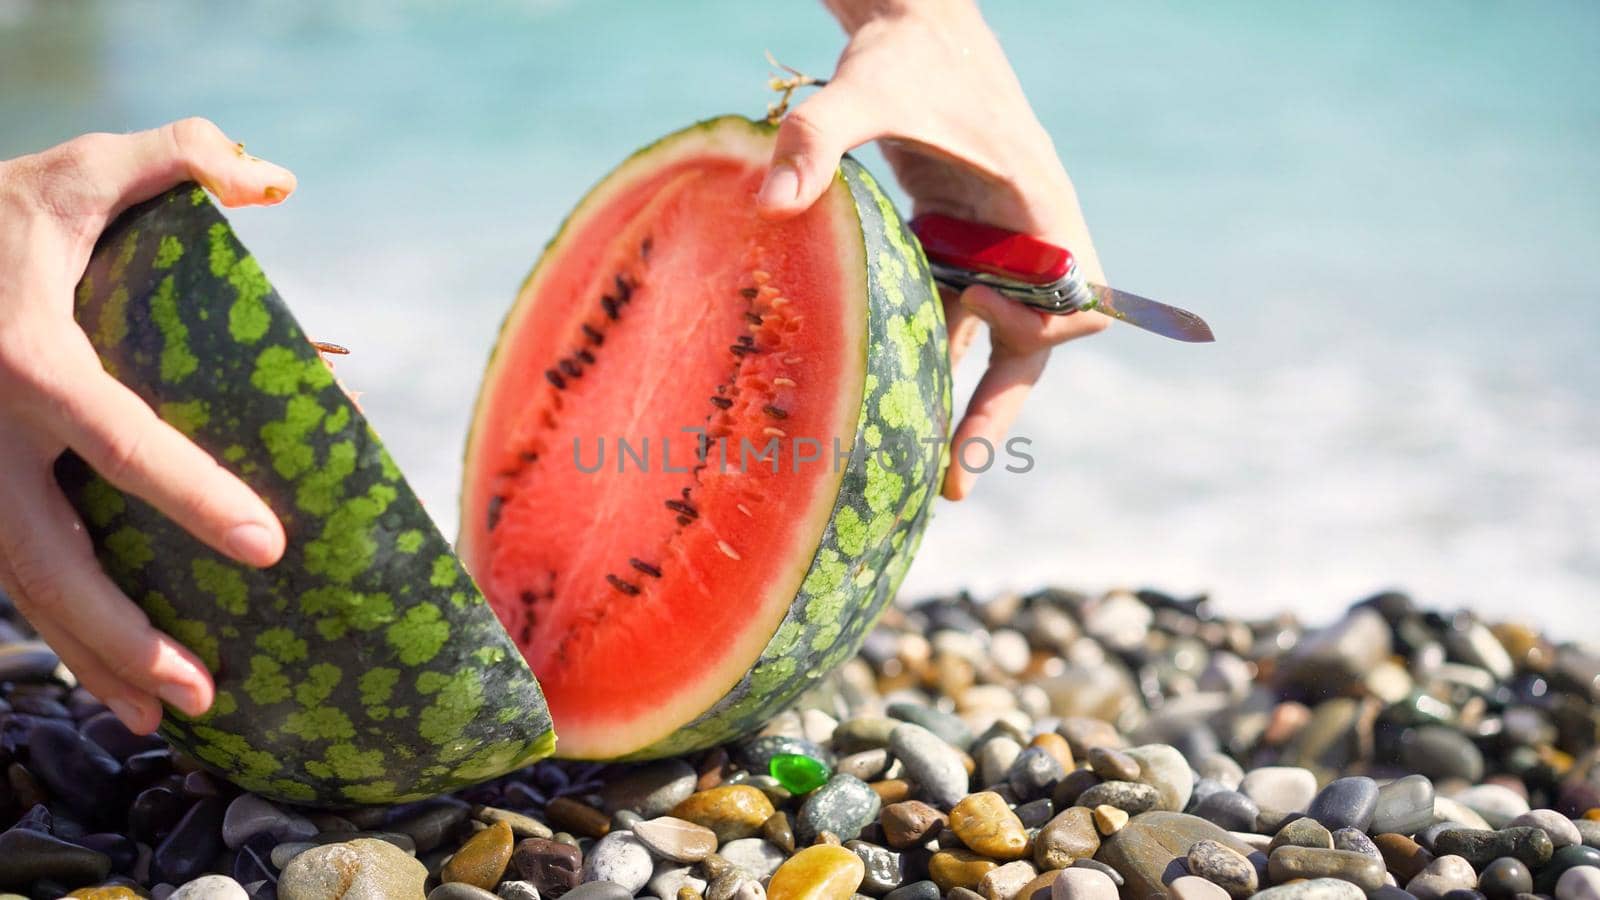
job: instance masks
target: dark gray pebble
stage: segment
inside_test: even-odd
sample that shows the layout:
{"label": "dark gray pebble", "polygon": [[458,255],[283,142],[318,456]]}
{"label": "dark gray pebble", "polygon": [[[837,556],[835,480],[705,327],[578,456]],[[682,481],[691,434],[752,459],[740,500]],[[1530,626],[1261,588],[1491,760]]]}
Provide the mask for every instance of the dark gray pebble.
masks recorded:
{"label": "dark gray pebble", "polygon": [[735,752],[736,759],[754,774],[768,774],[772,757],[783,755],[796,755],[805,756],[822,763],[831,769],[835,763],[834,755],[817,744],[802,738],[778,735],[758,737],[739,746]]}
{"label": "dark gray pebble", "polygon": [[1225,789],[1216,791],[1205,797],[1194,810],[1194,814],[1218,825],[1226,830],[1247,832],[1253,829],[1260,811],[1255,802],[1241,792]]}
{"label": "dark gray pebble", "polygon": [[435,798],[395,810],[396,815],[385,825],[385,829],[405,834],[411,838],[419,855],[426,853],[440,846],[470,815],[470,804],[451,798]]}
{"label": "dark gray pebble", "polygon": [[941,892],[937,884],[930,880],[921,880],[900,886],[886,895],[884,900],[940,900]]}
{"label": "dark gray pebble", "polygon": [[1435,836],[1433,849],[1436,855],[1456,855],[1464,858],[1480,869],[1499,857],[1514,857],[1536,869],[1551,859],[1554,848],[1548,834],[1541,829],[1529,826],[1517,826],[1494,831],[1479,829],[1458,828],[1446,829]]}
{"label": "dark gray pebble", "polygon": [[843,841],[855,839],[867,825],[877,819],[881,808],[880,796],[863,781],[848,774],[838,773],[807,797],[796,819],[794,830],[798,846],[810,846],[821,832],[830,832]]}
{"label": "dark gray pebble", "polygon": [[1336,779],[1323,788],[1314,798],[1308,811],[1309,816],[1331,830],[1348,827],[1364,830],[1370,825],[1376,808],[1379,785],[1372,779],[1361,775]]}
{"label": "dark gray pebble", "polygon": [[219,797],[208,797],[195,802],[154,852],[151,864],[151,874],[153,879],[179,885],[198,877],[208,870],[212,861],[224,847],[221,830],[228,802]]}
{"label": "dark gray pebble", "polygon": [[873,844],[858,840],[847,841],[845,847],[855,853],[863,862],[865,869],[864,877],[859,889],[861,893],[872,896],[882,896],[900,887],[904,881],[905,869],[901,854]]}
{"label": "dark gray pebble", "polygon": [[1013,762],[1007,773],[1007,782],[1018,800],[1025,802],[1049,797],[1055,786],[1067,774],[1057,759],[1042,748],[1033,747],[1024,750]]}
{"label": "dark gray pebble", "polygon": [[120,782],[123,767],[113,756],[81,735],[66,721],[38,720],[28,731],[29,768],[49,790],[52,796],[65,802],[69,808],[86,819],[98,817],[104,813],[108,803],[115,803],[120,796],[125,801]]}
{"label": "dark gray pebble", "polygon": [[111,859],[106,854],[72,844],[45,833],[29,829],[13,828],[0,834],[0,885],[22,886],[39,880],[50,879],[70,888],[95,883],[105,879],[111,870]]}
{"label": "dark gray pebble", "polygon": [[1135,815],[1155,808],[1161,802],[1158,790],[1153,786],[1136,782],[1116,781],[1104,781],[1086,790],[1078,797],[1076,805],[1093,808],[1102,805],[1108,805]]}
{"label": "dark gray pebble", "polygon": [[1474,784],[1482,780],[1485,764],[1482,753],[1470,739],[1455,729],[1440,725],[1425,725],[1410,730],[1403,734],[1400,741],[1400,763],[1407,770],[1437,780],[1451,778],[1458,778]]}
{"label": "dark gray pebble", "polygon": [[1539,894],[1552,895],[1556,884],[1562,874],[1571,868],[1578,866],[1600,867],[1600,849],[1581,845],[1572,845],[1554,850],[1545,866],[1535,868],[1535,878],[1534,891]]}
{"label": "dark gray pebble", "polygon": [[1478,889],[1491,900],[1510,900],[1518,893],[1529,893],[1533,891],[1533,879],[1529,867],[1520,860],[1510,857],[1502,857],[1491,862],[1481,870]]}
{"label": "dark gray pebble", "polygon": [[888,705],[886,712],[890,718],[919,725],[958,749],[965,751],[972,746],[974,735],[969,726],[957,716],[914,703],[896,702]]}

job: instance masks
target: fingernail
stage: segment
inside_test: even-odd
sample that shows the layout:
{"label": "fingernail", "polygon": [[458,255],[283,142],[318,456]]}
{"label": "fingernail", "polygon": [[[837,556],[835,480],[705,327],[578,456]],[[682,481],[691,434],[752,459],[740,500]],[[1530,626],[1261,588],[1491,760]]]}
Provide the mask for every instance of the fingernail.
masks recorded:
{"label": "fingernail", "polygon": [[276,543],[270,529],[258,523],[245,523],[233,527],[226,535],[226,545],[230,553],[237,558],[248,563],[263,565],[269,564],[274,558],[276,551]]}
{"label": "fingernail", "polygon": [[177,683],[165,683],[159,687],[157,694],[163,702],[191,716],[197,716],[203,714],[205,710],[201,703],[199,692],[190,686]]}
{"label": "fingernail", "polygon": [[107,706],[113,713],[129,730],[139,733],[143,733],[144,725],[142,712],[138,706],[124,699],[119,698],[107,701]]}
{"label": "fingernail", "polygon": [[797,198],[800,185],[798,174],[792,165],[784,162],[774,166],[769,173],[758,195],[758,203],[764,206],[775,206],[785,204]]}

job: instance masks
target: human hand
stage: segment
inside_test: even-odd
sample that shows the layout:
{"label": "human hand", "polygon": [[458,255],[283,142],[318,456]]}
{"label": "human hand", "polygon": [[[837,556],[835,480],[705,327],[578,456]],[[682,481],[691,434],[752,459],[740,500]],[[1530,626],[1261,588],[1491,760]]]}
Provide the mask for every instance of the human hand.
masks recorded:
{"label": "human hand", "polygon": [[161,701],[193,716],[208,710],[214,693],[210,675],[196,656],[154,627],[101,570],[81,522],[53,480],[53,461],[71,448],[118,488],[141,497],[215,549],[249,565],[270,566],[281,556],[286,540],[279,520],[255,493],[153,412],[138,396],[107,374],[74,317],[74,293],[99,234],[122,210],[187,180],[199,181],[226,206],[277,204],[294,190],[296,178],[284,168],[248,156],[208,120],[190,119],[132,135],[88,134],[37,154],[0,162],[0,585],[83,684],[136,733],[153,732],[162,717]]}
{"label": "human hand", "polygon": [[[914,213],[939,212],[1024,232],[1070,248],[1089,282],[1105,281],[1073,188],[1047,133],[1036,119],[1003,52],[972,0],[827,0],[851,37],[828,84],[788,113],[781,124],[771,168],[757,199],[761,212],[778,218],[807,209],[828,188],[843,153],[868,141],[879,140],[885,156],[914,202]],[[1096,311],[1059,317],[1027,307],[982,286],[972,286],[958,294],[943,292],[953,366],[975,340],[980,320],[988,326],[991,349],[988,365],[952,438],[952,455],[975,438],[1000,446],[1055,345],[1103,330],[1110,320]],[[970,491],[977,474],[953,463],[942,486],[945,498],[958,501]]]}

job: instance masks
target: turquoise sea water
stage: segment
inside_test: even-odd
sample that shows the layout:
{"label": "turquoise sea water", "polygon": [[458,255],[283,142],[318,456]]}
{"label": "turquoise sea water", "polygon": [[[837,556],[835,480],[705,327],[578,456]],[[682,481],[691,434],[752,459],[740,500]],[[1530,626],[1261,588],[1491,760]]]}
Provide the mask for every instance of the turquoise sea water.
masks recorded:
{"label": "turquoise sea water", "polygon": [[[1599,634],[1600,533],[1600,6],[1586,2],[1088,3],[1015,0],[984,5],[1072,174],[1113,282],[1203,312],[1221,338],[1215,347],[1185,347],[1122,328],[1060,351],[1019,426],[1040,462],[1031,474],[990,476],[968,503],[941,505],[906,591],[1029,587],[1043,581],[1212,591],[1222,609],[1249,614],[1291,608],[1317,621],[1368,589],[1405,584],[1427,601],[1531,619],[1568,636]],[[287,206],[232,217],[312,333],[356,349],[340,368],[441,524],[452,532],[462,436],[484,357],[511,296],[545,240],[585,188],[635,147],[698,117],[764,109],[765,48],[804,70],[826,74],[843,40],[818,4],[785,2],[202,2],[0,0],[0,159],[43,147],[83,131],[137,129],[200,114],[299,174],[302,190]]]}

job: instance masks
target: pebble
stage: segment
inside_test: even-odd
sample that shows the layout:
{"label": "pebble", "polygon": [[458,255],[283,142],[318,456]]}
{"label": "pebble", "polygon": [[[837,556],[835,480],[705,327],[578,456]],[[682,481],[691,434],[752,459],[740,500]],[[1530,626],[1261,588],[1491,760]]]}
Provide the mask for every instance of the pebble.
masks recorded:
{"label": "pebble", "polygon": [[1393,833],[1412,835],[1433,821],[1435,801],[1435,789],[1431,780],[1421,775],[1408,775],[1379,787],[1372,819],[1368,826],[1374,834]]}
{"label": "pebble", "polygon": [[1247,831],[1253,829],[1260,814],[1260,809],[1254,801],[1240,791],[1224,789],[1212,792],[1205,796],[1193,810],[1193,814],[1212,822],[1228,831]]}
{"label": "pebble", "polygon": [[987,900],[1014,900],[1022,893],[1023,889],[1037,877],[1037,871],[1030,862],[1023,860],[1015,860],[988,871],[980,880],[977,891]]}
{"label": "pebble", "polygon": [[178,887],[167,900],[247,900],[248,895],[242,885],[234,879],[224,875],[205,875]]}
{"label": "pebble", "polygon": [[1088,752],[1087,761],[1091,770],[1100,778],[1111,781],[1136,781],[1140,774],[1140,764],[1134,757],[1116,748],[1110,747],[1095,747]]}
{"label": "pebble", "polygon": [[1332,834],[1335,849],[1361,853],[1383,863],[1383,857],[1374,842],[1364,831],[1351,827],[1347,827],[1336,830]]}
{"label": "pebble", "polygon": [[1277,831],[1268,847],[1269,853],[1283,846],[1294,846],[1319,849],[1333,849],[1334,845],[1331,832],[1316,820],[1307,816],[1294,819],[1284,825]]}
{"label": "pebble", "polygon": [[968,775],[959,752],[949,744],[918,724],[899,724],[889,735],[890,751],[904,765],[908,777],[934,805],[942,809],[952,807],[967,795]]}
{"label": "pebble", "polygon": [[[565,796],[560,796],[551,800],[545,807],[545,815],[553,827],[587,837],[598,838],[605,836],[611,830],[611,819],[605,813],[594,807]],[[749,788],[759,793],[757,789]]]}
{"label": "pebble", "polygon": [[48,834],[29,829],[15,827],[0,834],[0,886],[20,886],[36,880],[49,879],[67,885],[79,885],[103,880],[111,870],[111,859],[105,854],[75,845]]}
{"label": "pebble", "polygon": [[1257,900],[1364,900],[1367,895],[1356,885],[1338,879],[1328,878],[1320,878],[1271,887],[1254,895]]}
{"label": "pebble", "polygon": [[694,793],[697,777],[695,770],[688,763],[678,759],[667,759],[644,764],[630,770],[605,784],[600,791],[604,809],[609,812],[625,809],[631,810],[646,818],[654,818],[665,814]]}
{"label": "pebble", "polygon": [[1192,875],[1185,875],[1172,880],[1168,885],[1170,896],[1176,900],[1230,900],[1230,895],[1222,888],[1205,879]]}
{"label": "pebble", "polygon": [[717,849],[718,843],[716,834],[710,829],[682,819],[669,816],[662,816],[636,823],[632,829],[634,835],[654,856],[682,863],[692,863],[700,861]]}
{"label": "pebble", "polygon": [[890,761],[888,751],[882,747],[852,754],[838,760],[835,771],[852,775],[864,781],[870,781],[887,771]]}
{"label": "pebble", "polygon": [[422,895],[429,872],[422,863],[388,842],[367,838],[360,838],[349,842],[329,844],[306,850],[295,857],[278,877],[277,896],[282,900],[391,900]]}
{"label": "pebble", "polygon": [[611,882],[600,881],[580,885],[565,895],[566,900],[630,900],[632,893],[622,886]]}
{"label": "pebble", "polygon": [[767,887],[766,895],[769,900],[848,900],[861,884],[865,873],[864,863],[856,854],[842,847],[827,845],[820,845],[803,849],[785,862],[775,871]]}
{"label": "pebble", "polygon": [[175,884],[182,884],[206,872],[215,856],[223,850],[222,825],[228,804],[223,798],[212,796],[196,801],[163,841],[154,850],[151,863],[151,874],[153,878]]}
{"label": "pebble", "polygon": [[[686,888],[698,895],[703,894],[709,885],[705,880],[694,875],[692,866],[674,863],[667,860],[658,860],[653,871],[651,879],[647,884],[647,892],[661,900],[675,900],[681,891]],[[609,884],[604,881],[596,884]]]}
{"label": "pebble", "polygon": [[537,889],[531,882],[515,880],[511,880],[500,883],[495,895],[503,900],[540,900],[540,895]]}
{"label": "pebble", "polygon": [[762,825],[775,811],[771,801],[759,789],[745,785],[729,785],[696,792],[675,806],[671,812],[673,816],[707,828],[715,833],[719,843],[758,835]]}
{"label": "pebble", "polygon": [[1157,808],[1163,801],[1157,789],[1147,784],[1125,781],[1104,781],[1085,790],[1077,799],[1077,804],[1093,808],[1102,805],[1112,806],[1133,815]]}
{"label": "pebble", "polygon": [[1053,818],[1038,832],[1033,842],[1034,859],[1039,868],[1046,870],[1068,867],[1076,860],[1092,858],[1101,847],[1100,836],[1094,822],[1092,811],[1083,807],[1070,807]]}
{"label": "pebble", "polygon": [[716,852],[720,857],[763,883],[773,874],[786,858],[786,853],[762,838],[747,838],[726,843]]}
{"label": "pebble", "polygon": [[1568,846],[1554,852],[1549,862],[1543,867],[1535,870],[1535,893],[1550,894],[1561,876],[1571,868],[1583,866],[1600,868],[1600,850],[1584,846]]}
{"label": "pebble", "polygon": [[1186,860],[1190,872],[1216,885],[1235,900],[1242,900],[1256,892],[1258,885],[1258,874],[1255,864],[1243,854],[1214,840],[1196,841],[1187,851]]}
{"label": "pebble", "polygon": [[1006,782],[1016,797],[1026,801],[1049,796],[1053,787],[1066,775],[1066,770],[1056,756],[1042,747],[1028,747],[1016,758],[1007,771]]}
{"label": "pebble", "polygon": [[882,799],[866,783],[852,775],[838,773],[808,796],[801,808],[794,825],[795,838],[800,845],[809,845],[815,842],[817,836],[824,832],[832,833],[842,841],[856,838],[866,826],[879,817]]}
{"label": "pebble", "polygon": [[507,869],[513,852],[513,832],[506,822],[497,822],[470,837],[440,871],[440,881],[465,883],[487,890],[493,890]]}
{"label": "pebble", "polygon": [[596,842],[585,855],[581,871],[582,882],[606,881],[620,885],[634,895],[647,884],[654,870],[653,861],[645,845],[628,830],[611,831]]}
{"label": "pebble", "polygon": [[950,814],[950,827],[966,847],[984,856],[998,860],[1015,860],[1027,855],[1029,848],[1028,835],[1020,820],[998,793],[986,791],[969,795],[955,805]]}
{"label": "pebble", "polygon": [[1197,817],[1180,813],[1153,811],[1134,817],[1122,828],[1104,840],[1096,859],[1109,865],[1123,877],[1130,900],[1155,897],[1163,893],[1167,870],[1174,860],[1184,856],[1197,841],[1210,840],[1248,856],[1250,849],[1213,824]]}
{"label": "pebble", "polygon": [[471,809],[473,818],[490,825],[503,822],[511,829],[513,835],[516,839],[533,838],[549,838],[553,836],[552,830],[542,822],[527,815],[515,811],[479,805]]}
{"label": "pebble", "polygon": [[276,805],[254,794],[244,792],[228,805],[222,821],[221,832],[224,844],[231,849],[237,849],[252,837],[259,834],[269,835],[277,842],[300,841],[309,840],[317,835],[318,830],[314,823],[303,816],[289,813]]}
{"label": "pebble", "polygon": [[1434,803],[1433,825],[1450,823],[1457,827],[1464,827],[1483,830],[1492,830],[1486,821],[1475,811],[1451,798],[1436,795]]}
{"label": "pebble", "polygon": [[886,711],[891,718],[921,726],[947,744],[959,750],[967,750],[972,744],[974,735],[969,726],[959,717],[920,704],[899,702],[889,704]]}
{"label": "pebble", "polygon": [[468,819],[471,809],[470,805],[453,798],[437,798],[405,808],[399,816],[385,825],[388,830],[406,835],[411,839],[417,852],[426,853],[440,846],[453,831]]}
{"label": "pebble", "polygon": [[493,900],[497,895],[474,885],[463,882],[447,882],[434,887],[427,895],[426,900]]}
{"label": "pebble", "polygon": [[1248,771],[1241,781],[1239,790],[1260,808],[1287,813],[1305,812],[1318,792],[1316,776],[1305,768],[1281,766],[1267,766]]}
{"label": "pebble", "polygon": [[1386,867],[1395,875],[1399,882],[1405,883],[1419,874],[1434,860],[1434,855],[1413,839],[1398,833],[1383,833],[1374,837],[1373,841],[1385,862]]}
{"label": "pebble", "polygon": [[1384,884],[1385,869],[1381,861],[1358,852],[1286,845],[1272,851],[1269,858],[1268,874],[1271,881],[1280,884],[1296,879],[1337,878],[1357,885],[1365,892],[1374,891]]}
{"label": "pebble", "polygon": [[1107,805],[1103,804],[1092,808],[1095,826],[1101,835],[1111,835],[1121,830],[1131,818],[1126,811]]}
{"label": "pebble", "polygon": [[954,848],[941,850],[933,854],[928,863],[929,876],[942,890],[947,892],[957,887],[975,889],[988,871],[998,867],[997,862],[965,849]]}
{"label": "pebble", "polygon": [[1491,900],[1509,900],[1519,893],[1531,893],[1533,889],[1533,878],[1528,866],[1521,861],[1510,857],[1502,857],[1491,862],[1480,871],[1478,890]]}
{"label": "pebble", "polygon": [[1097,870],[1085,868],[1069,868],[1063,870],[1053,883],[1051,890],[1051,900],[1119,900],[1118,885],[1107,875]]}
{"label": "pebble", "polygon": [[1442,725],[1425,725],[1406,732],[1400,741],[1400,764],[1409,770],[1436,780],[1457,778],[1475,784],[1483,778],[1485,762],[1482,753],[1472,741],[1458,731]]}
{"label": "pebble", "polygon": [[1187,806],[1193,787],[1194,775],[1183,755],[1172,746],[1161,744],[1152,744],[1129,748],[1125,752],[1139,763],[1140,769],[1139,782],[1156,788],[1159,798],[1159,809],[1174,812],[1180,811]]}
{"label": "pebble", "polygon": [[815,743],[804,738],[785,735],[766,735],[758,737],[739,746],[735,754],[741,764],[752,772],[767,773],[774,757],[794,755],[804,756],[830,768],[835,764],[834,754]]}
{"label": "pebble", "polygon": [[1549,861],[1554,849],[1549,837],[1541,828],[1520,826],[1496,831],[1478,829],[1452,828],[1440,832],[1434,839],[1433,850],[1438,856],[1451,855],[1459,856],[1476,866],[1483,866],[1497,858],[1505,856],[1515,857],[1536,869]]}
{"label": "pebble", "polygon": [[1531,811],[1526,797],[1500,784],[1487,783],[1472,786],[1454,794],[1453,799],[1478,813],[1490,828],[1498,829],[1508,826],[1517,817]]}
{"label": "pebble", "polygon": [[895,889],[884,896],[884,900],[940,900],[942,894],[937,884],[930,880],[921,880],[907,884]]}
{"label": "pebble", "polygon": [[1567,846],[1585,843],[1578,827],[1567,817],[1553,810],[1547,809],[1525,811],[1506,824],[1511,827],[1535,827],[1543,830],[1550,839],[1555,850]]}
{"label": "pebble", "polygon": [[947,824],[948,818],[943,812],[921,801],[909,800],[883,806],[880,819],[885,838],[890,847],[902,849],[921,843],[928,835],[936,833]]}
{"label": "pebble", "polygon": [[846,842],[845,847],[861,858],[864,866],[864,877],[860,889],[862,893],[879,896],[898,888],[904,882],[905,870],[903,858],[901,854],[861,840]]}
{"label": "pebble", "polygon": [[1600,869],[1585,866],[1571,868],[1561,875],[1555,887],[1555,900],[1600,900]]}
{"label": "pebble", "polygon": [[1477,876],[1471,863],[1459,856],[1443,855],[1430,862],[1421,872],[1406,883],[1405,889],[1420,900],[1441,900],[1449,892],[1455,890],[1474,890],[1477,886]]}
{"label": "pebble", "polygon": [[1364,830],[1369,826],[1375,813],[1378,795],[1378,784],[1372,779],[1361,775],[1335,779],[1317,793],[1308,808],[1308,815],[1330,830],[1351,827]]}
{"label": "pebble", "polygon": [[549,839],[529,838],[516,843],[512,856],[512,866],[522,878],[534,884],[544,898],[558,897],[577,886],[581,878],[581,855],[577,847]]}

